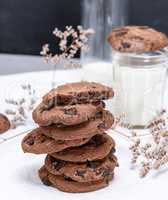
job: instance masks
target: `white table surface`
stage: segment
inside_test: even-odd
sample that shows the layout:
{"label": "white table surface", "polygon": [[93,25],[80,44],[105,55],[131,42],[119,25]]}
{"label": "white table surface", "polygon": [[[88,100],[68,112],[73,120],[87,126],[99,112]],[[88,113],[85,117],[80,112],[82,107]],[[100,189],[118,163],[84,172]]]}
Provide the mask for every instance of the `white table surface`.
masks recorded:
{"label": "white table surface", "polygon": [[47,70],[52,69],[51,67],[44,62],[41,56],[27,55],[23,55],[5,54],[0,54],[0,62],[1,60],[0,67],[0,75],[4,75],[16,73],[30,72],[34,71]]}
{"label": "white table surface", "polygon": [[[110,186],[102,190],[90,193],[80,194],[72,194],[64,193],[49,187],[43,186],[37,176],[37,170],[42,164],[44,156],[37,156],[23,153],[20,146],[21,140],[23,136],[20,136],[0,144],[0,153],[1,157],[0,172],[1,181],[0,182],[0,199],[5,200],[17,199],[20,200],[53,200],[57,199],[62,200],[68,199],[79,200],[84,200],[88,199],[95,200],[104,199],[109,200],[113,199],[120,200],[132,200],[153,199],[151,200],[160,199],[167,199],[167,194],[166,190],[167,188],[168,172],[165,168],[158,172],[154,172],[144,179],[139,179],[137,171],[130,169],[129,161],[130,157],[127,141],[119,135],[115,133],[108,133],[113,136],[116,141],[117,146],[117,150],[116,154],[119,160],[120,167],[115,172],[115,178],[110,185]],[[0,83],[1,87],[0,92],[0,113],[7,107],[4,101],[5,98],[21,96],[19,89],[20,84],[31,83],[38,91],[39,96],[41,96],[50,89],[51,72],[47,71],[45,72],[37,72],[4,76],[0,76]],[[57,71],[56,76],[57,83],[60,84],[67,82],[78,81],[84,78],[82,70],[67,70],[65,71]],[[11,130],[0,136],[0,142],[17,134],[30,129],[36,125],[30,122],[27,126],[20,127],[15,130]],[[110,104],[108,106],[110,109]]]}

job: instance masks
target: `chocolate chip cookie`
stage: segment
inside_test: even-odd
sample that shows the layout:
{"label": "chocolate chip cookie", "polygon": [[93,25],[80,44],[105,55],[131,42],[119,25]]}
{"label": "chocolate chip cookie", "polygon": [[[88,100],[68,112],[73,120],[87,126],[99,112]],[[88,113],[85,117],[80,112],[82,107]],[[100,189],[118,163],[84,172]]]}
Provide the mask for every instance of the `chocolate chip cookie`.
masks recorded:
{"label": "chocolate chip cookie", "polygon": [[88,103],[95,102],[108,99],[113,97],[114,95],[113,89],[107,86],[102,85],[102,84],[91,82],[86,82],[85,81],[81,82],[71,83],[59,86],[57,88],[53,89],[43,97],[43,102],[46,106],[47,108],[49,107],[50,108],[54,106],[61,105],[65,105],[82,104]]}
{"label": "chocolate chip cookie", "polygon": [[108,156],[102,160],[94,161],[88,161],[85,163],[74,163],[58,160],[48,155],[47,156],[45,160],[45,167],[49,172],[50,173],[54,175],[61,175],[69,177],[73,180],[77,181],[78,182],[87,182],[100,180],[104,179],[104,177],[108,176],[112,173],[113,173],[115,167],[118,166],[116,157],[111,153]]}
{"label": "chocolate chip cookie", "polygon": [[49,180],[52,184],[53,187],[55,187],[60,190],[65,192],[74,193],[79,193],[95,191],[103,188],[109,185],[109,181],[113,179],[113,174],[110,175],[101,180],[92,182],[77,182],[68,177],[62,176],[56,176],[52,174],[49,174],[48,176]]}
{"label": "chocolate chip cookie", "polygon": [[9,120],[4,114],[0,114],[0,134],[1,134],[9,130],[10,128],[10,124]]}
{"label": "chocolate chip cookie", "polygon": [[55,140],[44,135],[40,128],[37,128],[32,131],[27,135],[24,138],[22,142],[22,148],[25,153],[43,154],[49,154],[61,151],[67,148],[72,147],[79,146],[88,142],[90,138],[86,138],[74,140],[66,140],[68,141],[62,140]]}
{"label": "chocolate chip cookie", "polygon": [[50,126],[46,127],[41,127],[43,134],[56,140],[73,140],[85,138],[90,138],[97,134],[102,134],[112,126],[114,122],[114,118],[112,114],[108,111],[105,110],[102,112],[93,119],[89,121],[88,122],[73,126],[65,127]]}
{"label": "chocolate chip cookie", "polygon": [[44,104],[42,103],[34,110],[33,114],[33,118],[35,122],[41,126],[48,126],[54,124],[58,124],[59,126],[63,125],[64,126],[76,125],[87,121],[92,118],[98,113],[103,110],[104,106],[104,102],[97,102],[93,104],[81,104],[65,106],[56,106],[50,109],[46,109]]}
{"label": "chocolate chip cookie", "polygon": [[43,184],[44,184],[47,186],[52,186],[62,191],[72,193],[89,192],[97,190],[105,187],[108,186],[109,182],[109,181],[113,179],[113,174],[110,175],[101,180],[90,182],[79,182],[75,181],[68,177],[64,176],[56,176],[52,174],[49,173],[44,166],[39,170],[39,172],[38,173],[41,180]]}
{"label": "chocolate chip cookie", "polygon": [[55,153],[51,154],[51,156],[59,160],[67,161],[72,162],[84,162],[96,160],[100,160],[104,158],[110,153],[111,149],[115,147],[115,143],[113,139],[109,136],[105,134],[101,135],[96,135],[87,143],[81,146],[77,147],[71,147],[60,152]]}
{"label": "chocolate chip cookie", "polygon": [[121,52],[131,52],[140,53],[156,51],[161,49],[167,46],[168,44],[168,39],[166,35],[160,32],[159,32],[152,28],[145,26],[124,26],[126,27],[122,27],[114,29],[113,30],[109,35],[108,38],[108,40],[112,47],[114,49]]}

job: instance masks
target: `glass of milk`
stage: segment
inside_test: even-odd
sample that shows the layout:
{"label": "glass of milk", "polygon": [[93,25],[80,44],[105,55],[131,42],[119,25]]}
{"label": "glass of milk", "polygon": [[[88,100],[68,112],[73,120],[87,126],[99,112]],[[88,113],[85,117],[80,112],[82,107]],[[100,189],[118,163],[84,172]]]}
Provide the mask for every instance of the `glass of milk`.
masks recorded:
{"label": "glass of milk", "polygon": [[119,116],[124,114],[126,122],[135,127],[136,128],[141,128],[145,126],[161,109],[165,108],[164,102],[164,98],[166,90],[167,73],[168,61],[168,55],[165,50],[149,53],[140,54],[128,53],[115,52],[113,49],[112,54],[113,82],[113,86],[115,90],[115,99],[113,108],[116,116]]}

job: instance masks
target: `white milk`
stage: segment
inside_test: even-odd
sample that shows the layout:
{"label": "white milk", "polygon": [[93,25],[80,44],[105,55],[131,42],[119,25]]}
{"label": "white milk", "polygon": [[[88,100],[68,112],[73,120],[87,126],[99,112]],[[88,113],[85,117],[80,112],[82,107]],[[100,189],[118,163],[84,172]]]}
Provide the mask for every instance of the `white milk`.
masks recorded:
{"label": "white milk", "polygon": [[96,61],[89,62],[84,64],[83,67],[83,79],[85,80],[98,82],[104,84],[111,86],[112,86],[112,79],[113,73],[112,64],[109,62],[105,62],[97,60],[98,61],[94,60]]}
{"label": "white milk", "polygon": [[115,95],[115,105],[114,107],[116,115],[120,115],[125,114],[127,122],[134,126],[144,126],[155,116],[157,111],[160,111],[163,107],[163,101],[166,77],[166,67],[163,67],[163,64],[152,65],[148,66],[144,66],[144,64],[142,68],[137,68],[137,66],[120,66],[117,62],[113,62],[114,75],[113,77],[116,97]]}

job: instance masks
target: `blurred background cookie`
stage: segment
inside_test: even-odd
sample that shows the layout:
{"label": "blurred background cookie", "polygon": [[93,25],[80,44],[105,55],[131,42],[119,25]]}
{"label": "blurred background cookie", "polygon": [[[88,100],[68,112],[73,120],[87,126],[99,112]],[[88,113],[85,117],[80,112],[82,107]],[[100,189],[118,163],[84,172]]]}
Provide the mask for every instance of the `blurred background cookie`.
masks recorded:
{"label": "blurred background cookie", "polygon": [[168,39],[166,35],[154,29],[147,26],[123,26],[125,27],[116,28],[109,34],[108,39],[108,40],[112,47],[114,49],[121,52],[134,52],[140,53],[156,51],[161,49],[167,46],[168,44]]}
{"label": "blurred background cookie", "polygon": [[1,134],[9,130],[10,128],[10,122],[8,118],[3,114],[0,113],[0,134]]}

